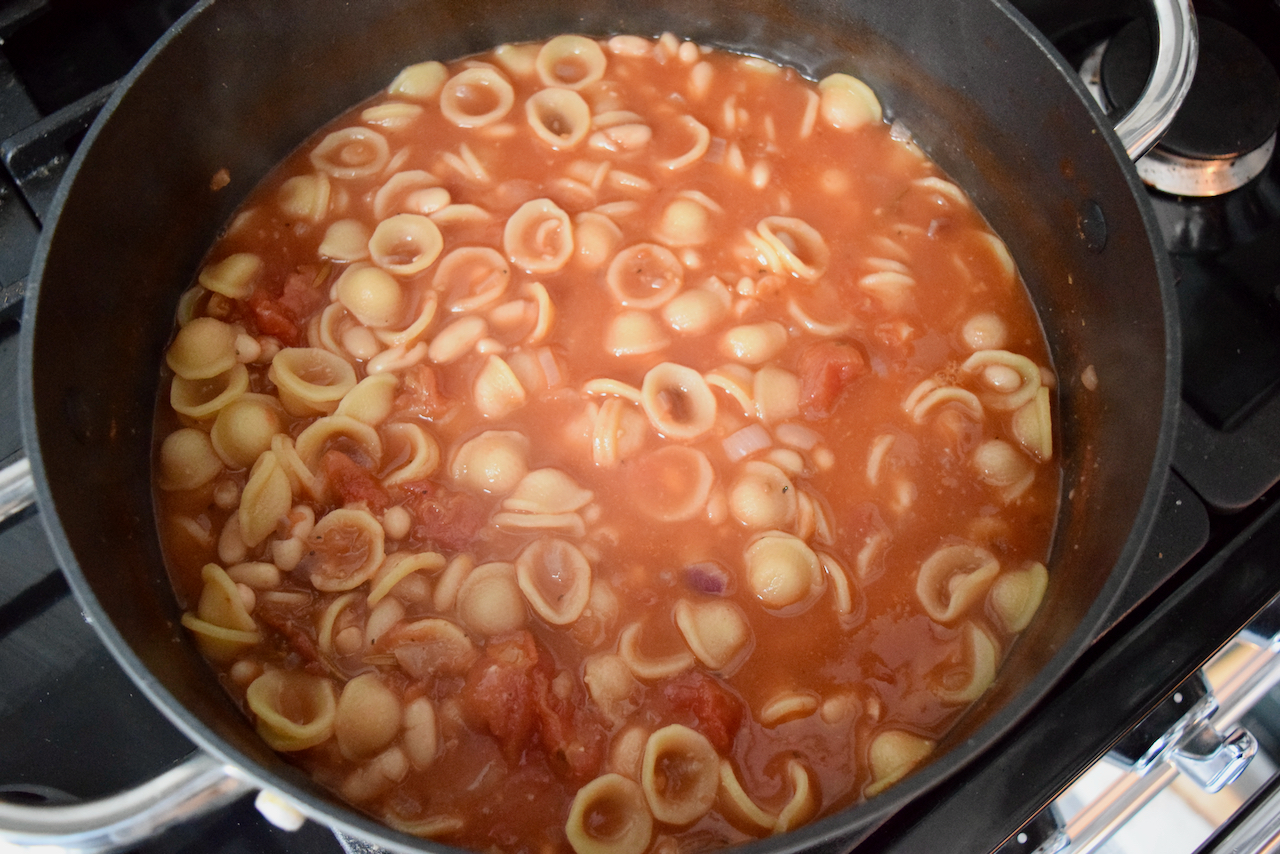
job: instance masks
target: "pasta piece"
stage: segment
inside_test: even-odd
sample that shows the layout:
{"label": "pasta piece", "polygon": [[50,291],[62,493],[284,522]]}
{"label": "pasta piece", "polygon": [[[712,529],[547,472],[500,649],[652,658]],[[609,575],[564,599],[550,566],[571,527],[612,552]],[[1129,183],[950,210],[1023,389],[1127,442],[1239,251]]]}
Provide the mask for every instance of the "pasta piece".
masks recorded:
{"label": "pasta piece", "polygon": [[368,244],[371,234],[370,230],[360,221],[353,219],[341,219],[329,225],[322,240],[318,251],[321,256],[340,261],[360,261],[369,258]]}
{"label": "pasta piece", "polygon": [[963,626],[963,644],[967,661],[965,666],[944,675],[940,685],[935,688],[935,693],[944,703],[969,704],[986,692],[993,682],[999,662],[998,649],[988,634],[971,621]]}
{"label": "pasta piece", "polygon": [[423,552],[413,553],[403,552],[388,556],[374,575],[367,600],[370,606],[374,606],[395,589],[399,583],[417,572],[435,573],[446,567],[446,560],[443,555],[433,552]]}
{"label": "pasta piece", "polygon": [[345,759],[357,761],[372,757],[387,747],[400,732],[402,711],[400,699],[380,679],[376,673],[364,673],[346,683],[337,700],[333,725],[334,735],[340,751]]}
{"label": "pasta piece", "polygon": [[1035,477],[1034,463],[1015,447],[1001,439],[990,439],[978,446],[973,452],[972,463],[982,481],[998,489],[1005,503],[1015,500],[1029,488]]}
{"label": "pasta piece", "polygon": [[599,44],[588,38],[576,35],[561,35],[550,39],[539,49],[535,64],[539,78],[545,86],[580,90],[601,79],[607,66],[607,60]]}
{"label": "pasta piece", "polygon": [[540,198],[525,203],[508,219],[503,231],[503,244],[507,257],[520,268],[535,275],[553,273],[564,267],[574,253],[573,226],[567,214],[550,199]]}
{"label": "pasta piece", "polygon": [[971,392],[955,386],[930,387],[927,392],[919,397],[909,411],[914,422],[918,424],[923,423],[935,409],[950,405],[954,409],[965,412],[975,421],[981,421],[984,413],[978,397]]}
{"label": "pasta piece", "polygon": [[593,422],[591,438],[592,446],[592,458],[595,465],[607,468],[615,466],[620,462],[633,458],[642,448],[649,423],[637,409],[620,398],[609,398],[600,405],[598,414]]}
{"label": "pasta piece", "polygon": [[544,468],[529,472],[520,481],[511,495],[502,502],[504,509],[517,512],[551,514],[572,512],[580,509],[594,499],[592,492],[581,487],[568,475],[558,469]]}
{"label": "pasta piece", "polygon": [[758,716],[762,725],[769,728],[774,728],[785,722],[811,715],[819,709],[819,698],[812,694],[793,691],[783,691],[772,698],[762,707]]}
{"label": "pasta piece", "polygon": [[478,311],[493,304],[503,296],[510,280],[510,266],[500,253],[490,247],[466,246],[452,250],[441,260],[433,279],[433,288],[445,294],[450,310],[456,312]]}
{"label": "pasta piece", "polygon": [[754,834],[771,832],[776,824],[777,816],[770,814],[757,805],[744,790],[734,771],[732,764],[728,759],[722,759],[720,766],[720,786],[718,794],[718,803],[722,814],[736,825],[744,826],[747,831]]}
{"label": "pasta piece", "polygon": [[643,762],[641,781],[645,798],[654,817],[664,823],[681,826],[691,824],[709,811],[714,803],[719,786],[720,772],[720,758],[706,737],[694,730],[679,724],[672,724],[655,731],[647,740]]}
{"label": "pasta piece", "polygon": [[409,483],[427,478],[433,475],[439,467],[441,454],[438,442],[422,424],[411,422],[396,422],[383,427],[385,454],[388,458],[403,461],[384,472],[381,478],[382,483],[387,486]]}
{"label": "pasta piece", "polygon": [[715,423],[716,401],[706,381],[692,368],[665,361],[650,369],[645,375],[641,388],[640,402],[653,428],[662,435],[677,441],[693,442],[711,430]]}
{"label": "pasta piece", "polygon": [[312,151],[310,157],[316,169],[332,177],[342,179],[352,179],[372,176],[382,171],[390,160],[390,149],[385,137],[370,128],[352,127],[329,133]]}
{"label": "pasta piece", "polygon": [[604,344],[605,350],[618,357],[650,354],[663,350],[670,344],[670,340],[649,312],[632,310],[620,312],[613,317],[606,330]]}
{"label": "pasta piece", "polygon": [[210,435],[196,428],[180,428],[167,436],[161,445],[159,459],[159,475],[158,484],[162,489],[175,491],[196,489],[209,483],[223,471],[223,462],[210,440]]}
{"label": "pasta piece", "polygon": [[921,565],[917,579],[916,590],[919,600],[930,617],[941,623],[952,623],[983,598],[999,570],[999,561],[987,550],[971,545],[954,545],[938,549]]}
{"label": "pasta piece", "polygon": [[449,205],[451,197],[448,191],[432,173],[422,170],[397,171],[375,192],[373,206],[374,216],[380,222],[400,213],[407,213],[427,215],[432,214]]}
{"label": "pasta piece", "polygon": [[701,663],[711,670],[722,671],[728,669],[748,646],[752,638],[751,629],[742,613],[734,603],[724,600],[698,602],[682,599],[675,606],[675,621],[691,650]]}
{"label": "pasta piece", "polygon": [[610,773],[596,778],[579,789],[573,799],[565,829],[568,841],[576,854],[642,854],[649,846],[653,831],[653,818],[646,803],[645,792],[638,783],[621,775]]}
{"label": "pasta piece", "polygon": [[194,633],[197,644],[203,654],[216,661],[228,661],[262,640],[256,623],[248,611],[234,582],[222,568],[210,563],[203,567],[201,575],[203,586],[194,614],[184,614],[183,623]]}
{"label": "pasta piece", "polygon": [[603,265],[614,256],[623,237],[622,231],[612,219],[600,213],[585,210],[574,217],[577,258],[591,268],[597,268]]}
{"label": "pasta piece", "polygon": [[340,592],[353,589],[371,578],[384,559],[384,532],[379,522],[367,510],[340,508],[331,511],[316,523],[308,539],[310,551],[301,564],[313,587],[324,592]]}
{"label": "pasta piece", "polygon": [[693,137],[688,149],[677,156],[657,161],[657,166],[673,171],[677,171],[693,164],[702,159],[708,151],[711,140],[711,135],[708,128],[691,115],[685,114],[677,118],[677,123]]}
{"label": "pasta piece", "polygon": [[910,275],[895,271],[879,271],[861,277],[857,283],[859,288],[874,296],[889,311],[903,311],[907,305],[917,281]]}
{"label": "pasta piece", "polygon": [[1048,585],[1048,573],[1043,563],[1033,562],[1025,568],[1000,575],[991,586],[990,603],[991,609],[1005,629],[1011,633],[1021,632],[1028,626],[1038,609]]}
{"label": "pasta piece", "polygon": [[508,363],[498,356],[490,355],[474,381],[473,392],[477,409],[487,418],[501,418],[522,407],[527,401],[527,393]]}
{"label": "pasta piece", "polygon": [[710,462],[702,451],[684,446],[665,445],[636,459],[631,474],[634,490],[633,495],[637,508],[646,515],[661,522],[671,522],[691,520],[701,515],[706,507],[715,479],[715,472]]}
{"label": "pasta piece", "polygon": [[481,635],[489,636],[500,635],[520,628],[527,622],[527,611],[513,563],[492,562],[477,566],[469,573],[458,591],[456,608],[459,619],[467,628]]}
{"label": "pasta piece", "polygon": [[536,531],[557,533],[578,538],[585,536],[586,530],[582,516],[577,513],[544,514],[512,512],[497,512],[492,519],[492,524],[499,528],[510,529],[519,532],[532,532]]}
{"label": "pasta piece", "polygon": [[558,87],[550,87],[534,93],[525,102],[526,115],[529,125],[537,136],[554,149],[559,150],[574,148],[585,137],[591,125],[591,111],[585,100],[576,92],[571,89]]}
{"label": "pasta piece", "polygon": [[342,446],[344,452],[359,462],[362,453],[367,468],[376,468],[382,457],[382,442],[377,430],[365,423],[348,416],[334,415],[318,418],[299,434],[295,442],[296,452],[309,471],[319,471],[322,456],[334,445]]}
{"label": "pasta piece", "polygon": [[367,108],[361,112],[361,119],[368,124],[375,125],[392,132],[406,129],[421,117],[425,111],[419,105],[400,102],[388,102]]}
{"label": "pasta piece", "polygon": [[683,286],[684,276],[683,265],[670,250],[657,244],[641,243],[623,249],[614,256],[606,273],[606,283],[620,305],[638,309],[651,309],[660,307],[676,296]]}
{"label": "pasta piece", "polygon": [[688,198],[678,198],[667,204],[653,234],[667,246],[679,247],[698,246],[707,241],[710,224],[710,210],[698,201]]}
{"label": "pasta piece", "polygon": [[328,678],[315,676],[302,671],[268,670],[250,684],[246,692],[246,703],[256,719],[256,730],[272,749],[285,752],[299,751],[325,742],[332,736],[336,707],[334,685]]}
{"label": "pasta piece", "polygon": [[242,540],[247,547],[255,547],[275,530],[280,520],[290,512],[293,501],[292,487],[288,476],[275,453],[269,450],[262,453],[254,464],[242,494],[237,516]]}
{"label": "pasta piece", "polygon": [[766,364],[754,375],[752,385],[752,398],[756,415],[766,424],[771,424],[797,417],[799,413],[800,394],[801,390],[799,378],[791,372],[772,364]]}
{"label": "pasta piece", "polygon": [[814,281],[822,275],[830,259],[830,251],[820,233],[802,220],[792,217],[770,216],[761,220],[755,227],[760,241],[753,241],[753,245],[763,250],[760,254],[768,269],[777,274],[791,273],[804,281]]}
{"label": "pasta piece", "polygon": [[249,389],[249,373],[243,364],[236,364],[228,370],[212,378],[199,380],[187,380],[179,376],[173,379],[170,391],[170,404],[177,413],[199,421],[215,417],[223,408],[238,399]]}
{"label": "pasta piece", "polygon": [[1037,391],[1034,398],[1016,411],[1012,417],[1011,428],[1014,436],[1022,447],[1040,463],[1048,462],[1053,457],[1052,430],[1052,422],[1050,410],[1049,389],[1042,385]]}
{"label": "pasta piece", "polygon": [[758,365],[774,359],[786,345],[789,337],[786,328],[776,321],[764,321],[759,323],[735,326],[726,331],[721,339],[721,352],[726,356],[751,365]]}
{"label": "pasta piece", "polygon": [[349,363],[332,353],[316,348],[287,348],[280,351],[271,362],[268,377],[275,385],[282,404],[288,413],[295,416],[323,415],[333,413],[342,399],[356,384],[355,372]]}
{"label": "pasta piece", "polygon": [[787,761],[787,771],[792,787],[792,796],[779,814],[773,830],[775,834],[785,833],[805,823],[815,816],[819,806],[819,793],[816,791],[809,772],[799,760],[793,758]]}
{"label": "pasta piece", "polygon": [[839,561],[829,554],[818,551],[817,555],[833,586],[836,598],[836,611],[841,616],[848,616],[852,614],[854,609],[853,593],[847,572]]}
{"label": "pasta piece", "polygon": [[201,270],[197,280],[199,285],[211,291],[233,299],[246,299],[252,294],[263,265],[261,258],[253,253],[234,253],[218,262],[208,265]]}
{"label": "pasta piece", "polygon": [[[981,396],[982,402],[991,408],[1002,411],[1016,410],[1034,399],[1041,385],[1041,373],[1039,367],[1027,357],[1004,350],[979,350],[971,355],[961,366],[962,371],[983,381],[987,389]],[[1004,379],[1012,373],[1011,381]]]}
{"label": "pasta piece", "polygon": [[379,640],[379,647],[390,650],[401,668],[415,679],[423,680],[440,675],[453,676],[465,674],[480,654],[466,633],[452,622],[439,618],[428,618],[396,626]]}
{"label": "pasta piece", "polygon": [[872,89],[859,79],[845,73],[835,73],[824,78],[817,84],[821,101],[819,111],[821,116],[829,125],[840,130],[850,131],[871,123],[879,123],[882,119],[882,112],[878,99]]}
{"label": "pasta piece", "polygon": [[[369,254],[374,263],[397,276],[408,277],[424,271],[434,263],[443,249],[443,237],[436,223],[427,217],[417,213],[400,213],[379,222],[369,241]],[[391,318],[380,326],[389,325]]]}
{"label": "pasta piece", "polygon": [[322,172],[311,175],[299,175],[286,180],[281,186],[277,195],[277,202],[282,212],[294,218],[315,223],[321,222],[329,213],[332,195],[330,178]]}
{"label": "pasta piece", "polygon": [[637,678],[652,681],[670,678],[691,669],[696,663],[696,659],[692,652],[687,649],[678,650],[663,656],[656,657],[644,653],[639,649],[641,629],[640,623],[633,623],[619,633],[618,646],[618,655]]}
{"label": "pasta piece", "polygon": [[220,459],[230,467],[244,469],[253,465],[260,455],[271,448],[273,437],[283,430],[282,410],[277,400],[272,396],[253,394],[245,394],[222,409],[215,420],[209,435],[213,448]]}
{"label": "pasta piece", "polygon": [[767,608],[774,610],[788,609],[813,600],[823,590],[825,577],[816,554],[800,539],[780,531],[771,531],[756,537],[747,547],[744,555],[749,585],[756,597]]}
{"label": "pasta piece", "polygon": [[553,625],[567,625],[576,621],[586,607],[590,594],[592,578],[592,567],[583,552],[571,543],[560,539],[543,537],[528,545],[516,559],[516,577],[519,588],[534,611],[544,620]]}
{"label": "pasta piece", "polygon": [[[355,617],[348,613],[357,604],[359,596],[356,592],[349,592],[336,597],[325,609],[316,625],[316,645],[322,656],[330,657],[350,654],[359,650],[363,645],[362,631],[355,624]],[[349,627],[355,630],[355,634],[345,637],[356,637],[357,641],[349,646],[345,638],[341,650],[334,639]]]}
{"label": "pasta piece", "polygon": [[443,64],[437,61],[427,61],[408,66],[401,71],[387,88],[389,94],[418,101],[429,101],[437,96],[449,74]]}
{"label": "pasta piece", "polygon": [[529,439],[522,434],[512,431],[486,431],[464,443],[454,454],[450,467],[451,476],[455,482],[476,491],[502,495],[509,493],[522,481],[528,472],[527,458],[529,451]]}
{"label": "pasta piece", "polygon": [[900,780],[932,753],[935,745],[932,741],[901,730],[886,730],[875,737],[869,748],[869,761],[872,772],[872,782],[863,792],[868,797],[873,797]]}
{"label": "pasta piece", "polygon": [[731,488],[728,499],[730,511],[736,519],[751,528],[762,529],[782,528],[794,521],[797,513],[797,492],[786,474],[774,464],[760,461],[748,461],[742,468],[742,472]]}
{"label": "pasta piece", "polygon": [[514,105],[514,91],[510,83],[493,66],[481,65],[462,70],[444,83],[440,95],[440,109],[443,116],[458,127],[467,128],[479,128],[489,126],[503,119]]}
{"label": "pasta piece", "polygon": [[378,427],[390,416],[394,408],[394,397],[399,382],[398,378],[390,374],[379,374],[366,377],[358,382],[355,387],[343,397],[334,413],[341,417],[348,417],[372,427]]}
{"label": "pasta piece", "polygon": [[640,687],[626,663],[620,656],[613,654],[602,654],[589,657],[583,662],[583,682],[591,700],[610,721],[621,722],[636,706],[635,699]]}

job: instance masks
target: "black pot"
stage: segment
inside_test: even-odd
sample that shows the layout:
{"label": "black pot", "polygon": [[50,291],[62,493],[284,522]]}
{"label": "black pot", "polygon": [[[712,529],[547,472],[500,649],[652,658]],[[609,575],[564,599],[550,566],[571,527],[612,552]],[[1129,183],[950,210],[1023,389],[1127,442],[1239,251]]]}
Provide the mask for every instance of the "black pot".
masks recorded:
{"label": "black pot", "polygon": [[[53,205],[54,223],[42,236],[23,322],[21,392],[24,436],[49,537],[74,590],[104,641],[149,698],[192,740],[258,786],[274,789],[330,825],[396,850],[445,847],[396,833],[349,808],[266,747],[179,626],[180,611],[162,565],[151,498],[151,428],[161,362],[177,300],[221,227],[261,177],[317,127],[383,87],[402,66],[429,58],[449,59],[506,42],[543,39],[560,32],[657,34],[665,32],[796,66],[811,78],[845,70],[865,79],[928,153],[964,188],[1011,249],[1040,313],[1060,380],[1055,428],[1065,473],[1045,607],[1012,648],[995,684],[938,748],[935,759],[884,794],[785,835],[747,847],[778,851],[846,849],[896,810],[989,747],[1041,698],[1102,627],[1145,540],[1166,475],[1178,402],[1179,352],[1172,279],[1143,193],[1124,149],[1053,48],[1001,0],[738,0],[660,0],[646,5],[622,0],[334,0],[218,0],[203,3],[160,42],[113,96],[77,154]],[[231,176],[225,188],[210,182],[222,169]]]}

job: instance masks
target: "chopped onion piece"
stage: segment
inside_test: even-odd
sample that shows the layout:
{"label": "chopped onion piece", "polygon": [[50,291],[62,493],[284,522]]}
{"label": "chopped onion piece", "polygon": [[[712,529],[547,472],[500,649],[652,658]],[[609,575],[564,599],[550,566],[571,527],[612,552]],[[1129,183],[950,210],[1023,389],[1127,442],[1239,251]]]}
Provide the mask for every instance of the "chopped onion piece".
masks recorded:
{"label": "chopped onion piece", "polygon": [[758,423],[752,423],[727,437],[723,440],[722,445],[726,454],[731,461],[736,462],[758,451],[770,446],[772,442],[767,430]]}

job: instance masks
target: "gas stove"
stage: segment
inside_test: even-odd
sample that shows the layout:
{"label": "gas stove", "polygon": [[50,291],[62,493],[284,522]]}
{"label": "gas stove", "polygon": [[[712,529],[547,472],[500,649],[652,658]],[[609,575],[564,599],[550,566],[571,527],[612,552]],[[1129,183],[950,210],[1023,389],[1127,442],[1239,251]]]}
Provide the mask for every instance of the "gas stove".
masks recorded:
{"label": "gas stove", "polygon": [[[858,845],[857,851],[1050,851],[1070,844],[1074,830],[1052,806],[1058,795],[1100,757],[1132,748],[1150,711],[1194,705],[1201,666],[1248,627],[1252,646],[1268,650],[1280,625],[1269,605],[1280,590],[1280,315],[1280,158],[1275,151],[1280,112],[1280,4],[1272,0],[1205,0],[1196,4],[1202,42],[1197,82],[1164,142],[1138,164],[1177,274],[1183,354],[1183,401],[1174,461],[1149,544],[1104,631],[1035,712],[971,765],[897,814]],[[0,534],[0,799],[26,803],[75,803],[133,786],[180,761],[194,749],[133,686],[87,624],[45,541],[39,519],[29,515]],[[52,0],[0,1],[0,342],[0,466],[21,457],[16,384],[19,318],[24,282],[48,205],[74,149],[119,79],[194,0],[105,0],[89,9]],[[1106,110],[1122,112],[1141,88],[1149,49],[1140,3],[1019,0],[1015,4],[1075,68]],[[132,850],[143,852],[348,852],[368,849],[311,822],[292,834],[275,828],[246,799],[178,826]],[[1274,729],[1236,709],[1266,749],[1278,743]],[[1230,748],[1233,736],[1221,713],[1204,727]],[[1143,776],[1167,773],[1162,753]]]}

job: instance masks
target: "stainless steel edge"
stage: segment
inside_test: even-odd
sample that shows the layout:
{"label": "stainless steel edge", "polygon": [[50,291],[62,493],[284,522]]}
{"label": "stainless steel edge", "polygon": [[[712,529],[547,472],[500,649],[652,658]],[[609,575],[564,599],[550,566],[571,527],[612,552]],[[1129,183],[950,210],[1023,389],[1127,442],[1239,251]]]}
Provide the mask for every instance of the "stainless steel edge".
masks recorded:
{"label": "stainless steel edge", "polygon": [[31,806],[0,803],[0,852],[29,850],[83,852],[111,852],[131,847],[168,827],[221,807],[249,792],[253,787],[233,774],[233,769],[207,754],[196,753],[174,768],[133,789],[95,801],[65,806]]}
{"label": "stainless steel edge", "polygon": [[36,497],[36,487],[29,460],[24,457],[0,470],[0,524],[35,503]]}
{"label": "stainless steel edge", "polygon": [[1198,31],[1190,0],[1151,0],[1158,36],[1155,63],[1146,87],[1133,107],[1115,126],[1116,133],[1131,158],[1136,161],[1156,143],[1172,122],[1192,83],[1198,54]]}

